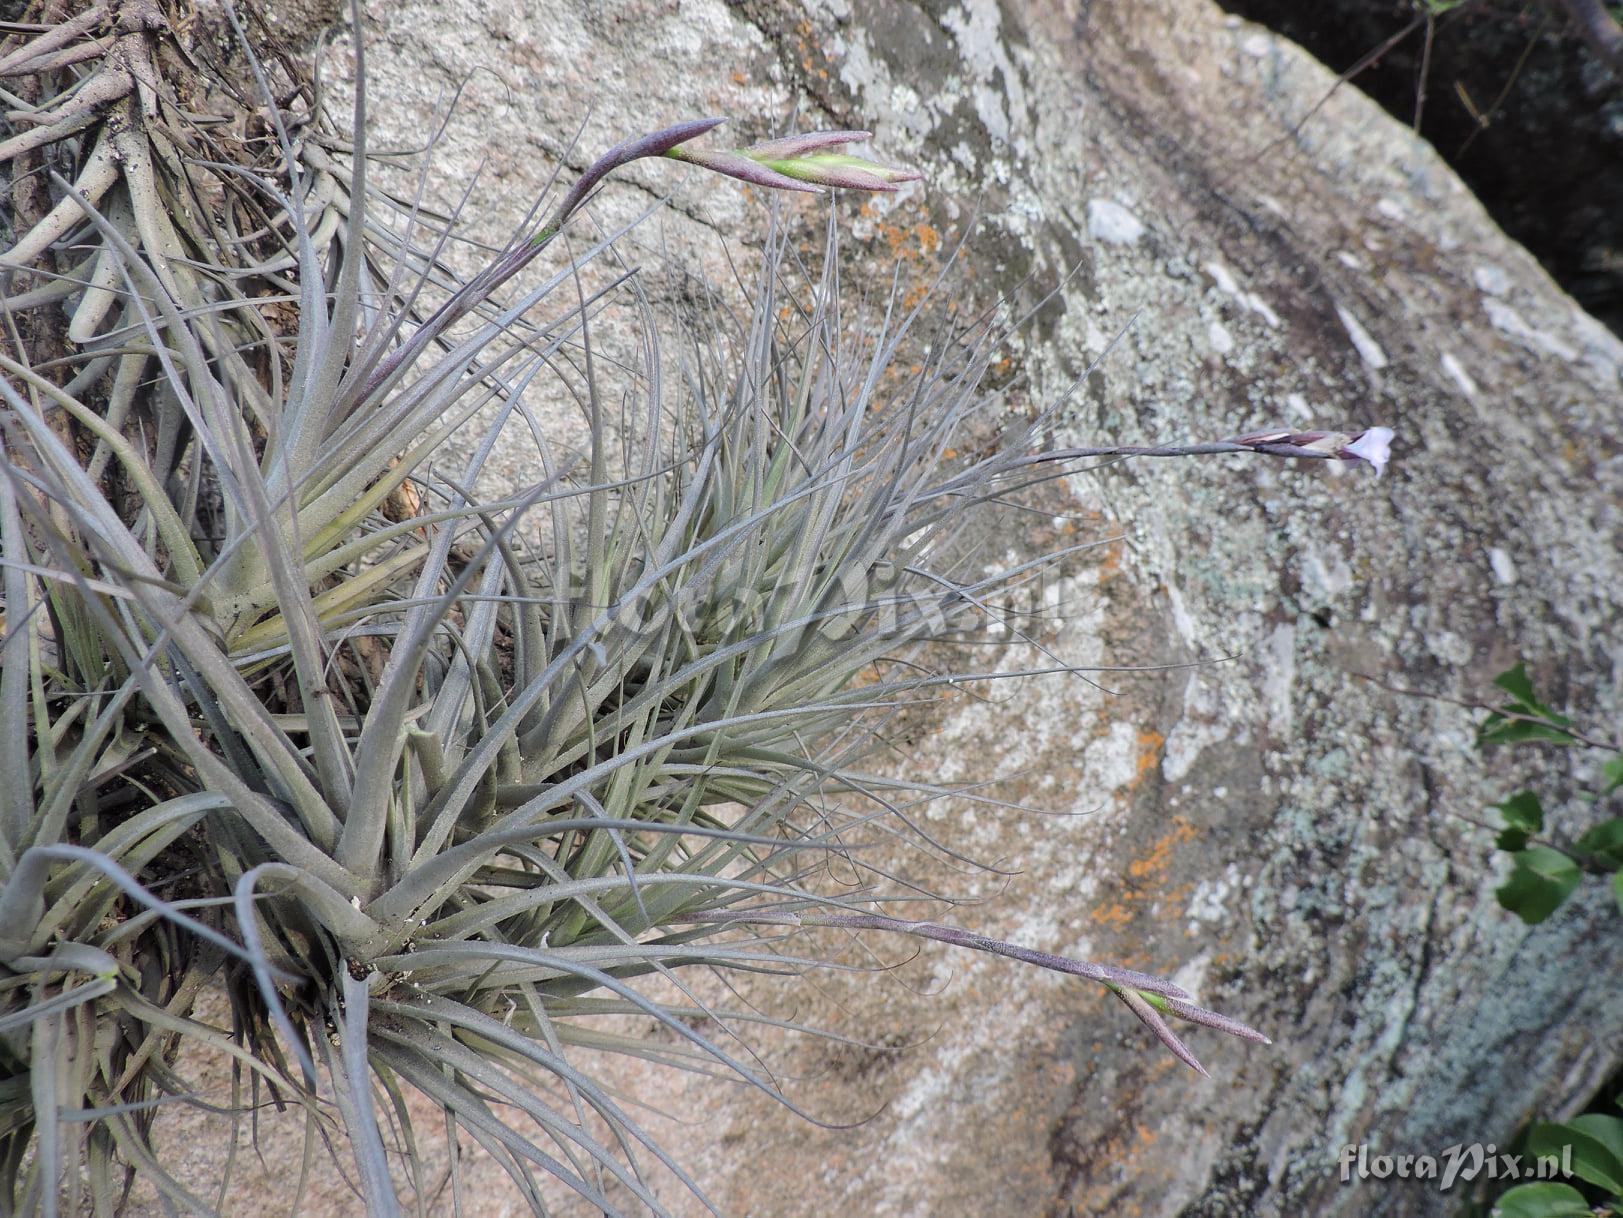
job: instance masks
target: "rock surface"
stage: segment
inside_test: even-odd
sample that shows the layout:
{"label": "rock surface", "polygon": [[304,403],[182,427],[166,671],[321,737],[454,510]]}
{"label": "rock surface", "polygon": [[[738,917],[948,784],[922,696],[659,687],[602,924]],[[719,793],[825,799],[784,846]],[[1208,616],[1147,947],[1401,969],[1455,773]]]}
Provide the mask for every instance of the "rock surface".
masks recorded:
{"label": "rock surface", "polygon": [[[1199,0],[1100,0],[1070,6],[872,1],[394,0],[365,5],[377,144],[420,142],[440,101],[465,88],[436,158],[453,190],[485,161],[477,208],[497,233],[518,222],[582,122],[574,169],[622,135],[699,113],[729,113],[741,138],[816,126],[871,127],[884,157],[924,168],[928,182],[880,203],[840,202],[858,262],[933,267],[967,230],[963,293],[1039,308],[1010,364],[1042,401],[1089,371],[1060,442],[1174,443],[1267,428],[1391,424],[1399,435],[1389,473],[1232,459],[1119,465],[1070,478],[1054,517],[1107,545],[1067,567],[1045,643],[1074,664],[1175,666],[1084,681],[1034,680],[921,720],[907,768],[951,781],[1016,774],[999,792],[1056,816],[938,805],[930,829],[1015,875],[926,874],[938,887],[974,898],[953,920],[1034,946],[1159,971],[1275,1036],[1271,1048],[1194,1034],[1209,1080],[1173,1062],[1103,991],[988,959],[870,939],[866,948],[901,967],[745,987],[768,1012],[839,1031],[859,1044],[761,1036],[756,1043],[796,1101],[840,1129],[809,1125],[759,1095],[610,1062],[603,1069],[677,1119],[651,1118],[723,1213],[738,1215],[1415,1214],[1451,1212],[1467,1185],[1339,1179],[1340,1147],[1435,1155],[1456,1143],[1504,1143],[1527,1118],[1558,1113],[1615,1069],[1623,1032],[1623,943],[1609,899],[1592,883],[1546,926],[1530,931],[1499,908],[1483,808],[1527,774],[1470,751],[1470,715],[1359,678],[1473,699],[1519,654],[1558,702],[1592,723],[1617,722],[1623,473],[1616,430],[1623,349],[1497,229],[1430,148],[1349,89],[1294,47]],[[627,257],[669,257],[727,290],[722,239],[747,247],[762,226],[761,199],[691,175],[635,170],[595,205],[607,223],[674,189],[673,207],[626,240]],[[502,1177],[474,1167],[465,1186],[471,1213],[510,1212]],[[1545,789],[1569,792],[1584,773],[1552,766]],[[348,43],[335,40],[326,68],[342,86]],[[1555,814],[1575,829],[1590,812],[1573,800]],[[699,1210],[669,1181],[660,1190],[681,1213]],[[1012,553],[1037,552],[1042,539],[1010,532]],[[357,1212],[336,1187],[321,1205]]]}
{"label": "rock surface", "polygon": [[1609,69],[1568,21],[1562,4],[1523,4],[1508,0],[1479,0],[1436,19],[1428,38],[1423,8],[1408,3],[1330,2],[1304,5],[1287,0],[1223,0],[1225,8],[1300,43],[1337,72],[1350,71],[1378,49],[1383,52],[1354,76],[1353,83],[1401,121],[1413,125],[1444,154],[1507,232],[1526,245],[1585,308],[1620,333],[1623,329],[1623,212],[1615,203],[1623,193],[1623,74]]}

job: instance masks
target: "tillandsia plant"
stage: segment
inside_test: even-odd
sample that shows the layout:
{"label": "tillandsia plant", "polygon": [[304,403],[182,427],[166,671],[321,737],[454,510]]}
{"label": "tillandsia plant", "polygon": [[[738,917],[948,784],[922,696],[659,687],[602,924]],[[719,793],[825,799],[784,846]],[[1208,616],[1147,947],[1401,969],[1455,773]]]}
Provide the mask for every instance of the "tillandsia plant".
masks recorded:
{"label": "tillandsia plant", "polygon": [[[895,359],[922,316],[890,299],[854,339],[833,224],[810,304],[784,285],[787,236],[773,222],[747,317],[697,350],[680,393],[665,385],[658,333],[633,275],[588,294],[585,273],[619,234],[602,235],[511,296],[506,287],[565,234],[603,178],[634,159],[671,156],[765,186],[887,188],[914,175],[829,151],[862,133],[798,136],[717,155],[689,149],[717,120],[681,124],[611,149],[481,274],[439,296],[446,229],[409,199],[392,227],[370,220],[364,65],[358,62],[353,149],[340,166],[333,141],[301,141],[273,104],[276,158],[213,168],[262,214],[286,297],[253,295],[254,268],[176,251],[124,217],[120,200],[53,178],[63,214],[24,252],[54,258],[74,316],[62,354],[37,363],[14,329],[0,390],[0,538],[6,614],[0,705],[0,1208],[115,1213],[137,1172],[168,1204],[206,1213],[220,1203],[161,1161],[153,1130],[167,1104],[194,1101],[183,1070],[189,1052],[225,1053],[250,1092],[223,1106],[237,1132],[263,1092],[304,1111],[309,1140],[347,1149],[371,1214],[430,1194],[404,1094],[420,1090],[496,1160],[538,1213],[554,1179],[606,1213],[661,1209],[645,1160],[697,1186],[578,1060],[579,1049],[615,1049],[690,1068],[725,1071],[794,1105],[729,1041],[749,1014],[713,1008],[686,979],[691,970],[796,970],[820,965],[787,936],[809,926],[899,933],[997,953],[1101,982],[1185,1062],[1200,1068],[1168,1017],[1263,1041],[1166,980],[883,912],[920,894],[863,865],[863,836],[890,831],[925,839],[909,811],[921,799],[988,795],[867,773],[860,763],[888,713],[948,688],[1011,674],[931,664],[995,615],[993,594],[1062,555],[987,574],[956,541],[966,520],[1080,455],[1170,455],[1171,450],[1042,450],[1059,404],[994,453],[949,462],[955,439],[997,403],[979,384],[1006,331],[988,321],[935,334],[916,369]],[[579,457],[556,450],[538,426],[535,484],[502,500],[478,497],[479,475],[510,421],[560,393],[580,402],[589,440]],[[1389,433],[1262,434],[1186,450],[1385,461]],[[96,63],[103,17],[32,31],[23,65]],[[616,388],[593,334],[607,309],[642,318],[638,359]],[[471,455],[452,475],[428,462],[452,432],[478,425]],[[223,988],[232,1026],[209,1023],[197,1003]],[[651,1019],[662,1035],[636,1037],[607,1017]],[[864,878],[837,886],[825,874],[835,856]],[[413,510],[385,509],[409,485]]]}

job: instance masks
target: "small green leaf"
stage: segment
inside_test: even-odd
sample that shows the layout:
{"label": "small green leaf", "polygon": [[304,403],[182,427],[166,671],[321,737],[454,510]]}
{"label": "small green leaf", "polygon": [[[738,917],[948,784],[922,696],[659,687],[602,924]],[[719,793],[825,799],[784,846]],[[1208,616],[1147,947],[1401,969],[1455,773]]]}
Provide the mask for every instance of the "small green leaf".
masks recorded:
{"label": "small green leaf", "polygon": [[1501,850],[1512,853],[1525,849],[1529,840],[1529,835],[1526,830],[1518,828],[1507,828],[1499,833],[1496,839],[1496,846]]}
{"label": "small green leaf", "polygon": [[1596,1113],[1586,1113],[1564,1123],[1536,1124],[1529,1133],[1529,1152],[1536,1156],[1560,1155],[1567,1146],[1571,1147],[1572,1172],[1581,1179],[1617,1195],[1623,1195],[1623,1119]]}
{"label": "small green leaf", "polygon": [[1537,698],[1530,679],[1526,673],[1524,664],[1519,663],[1494,679],[1494,684],[1512,696],[1513,702],[1511,709],[1519,713],[1537,716],[1559,725],[1570,726],[1571,721],[1544,704]]}
{"label": "small green leaf", "polygon": [[1623,867],[1623,818],[1613,818],[1591,828],[1580,837],[1575,845],[1576,850],[1611,868]]}
{"label": "small green leaf", "polygon": [[1499,674],[1493,679],[1493,683],[1524,705],[1537,706],[1537,699],[1531,681],[1525,669],[1525,662],[1518,662],[1515,666]]}
{"label": "small green leaf", "polygon": [[1609,795],[1623,785],[1623,753],[1604,763],[1602,772],[1605,783],[1601,792],[1602,796]]}
{"label": "small green leaf", "polygon": [[1536,846],[1513,854],[1514,871],[1496,893],[1501,906],[1517,914],[1529,925],[1543,922],[1579,884],[1580,869],[1569,857],[1552,848]]}
{"label": "small green leaf", "polygon": [[1540,1182],[1516,1186],[1501,1196],[1491,1211],[1493,1218],[1592,1218],[1593,1211],[1579,1191],[1567,1184],[1552,1182]]}
{"label": "small green leaf", "polygon": [[1613,881],[1614,896],[1615,896],[1620,912],[1623,912],[1623,870],[1619,870],[1614,876]]}
{"label": "small green leaf", "polygon": [[1529,834],[1538,833],[1543,827],[1543,816],[1541,802],[1537,794],[1528,789],[1516,793],[1492,807],[1499,811],[1508,829],[1521,829]]}
{"label": "small green leaf", "polygon": [[[1570,746],[1574,741],[1570,732],[1571,720],[1540,702],[1522,663],[1494,677],[1494,684],[1511,696],[1511,702],[1491,713],[1477,731],[1477,747],[1538,741]],[[1508,716],[1529,716],[1538,722]]]}
{"label": "small green leaf", "polygon": [[[1543,742],[1566,746],[1576,743],[1569,732],[1552,723],[1530,721],[1526,719],[1509,719],[1495,712],[1478,728],[1476,745],[1479,749],[1491,746],[1533,742]],[[1518,710],[1517,714],[1525,714],[1530,712]]]}

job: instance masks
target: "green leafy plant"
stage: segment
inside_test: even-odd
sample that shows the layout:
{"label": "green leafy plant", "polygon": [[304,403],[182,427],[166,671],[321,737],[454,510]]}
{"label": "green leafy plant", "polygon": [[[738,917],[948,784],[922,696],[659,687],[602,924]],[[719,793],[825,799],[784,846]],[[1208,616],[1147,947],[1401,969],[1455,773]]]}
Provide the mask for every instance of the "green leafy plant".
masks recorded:
{"label": "green leafy plant", "polygon": [[[924,317],[893,289],[865,310],[847,299],[833,222],[820,268],[800,268],[774,220],[746,316],[714,310],[678,393],[666,385],[658,330],[635,276],[607,269],[619,231],[585,238],[579,209],[608,174],[634,160],[669,156],[769,187],[887,189],[916,175],[832,151],[864,133],[817,133],[715,154],[689,148],[717,119],[678,124],[611,149],[479,275],[457,284],[440,255],[457,219],[384,195],[367,179],[365,64],[359,64],[352,149],[313,112],[297,128],[270,105],[273,154],[251,161],[178,154],[161,174],[106,183],[100,142],[129,129],[68,99],[92,83],[63,82],[62,119],[4,145],[84,163],[11,250],[12,271],[48,281],[7,301],[43,333],[49,306],[74,303],[62,356],[36,362],[15,325],[0,387],[0,542],[6,610],[0,734],[0,1207],[115,1213],[138,1174],[170,1205],[204,1213],[215,1206],[159,1159],[153,1125],[168,1104],[196,1102],[181,1070],[187,1053],[225,1053],[250,1093],[226,1108],[235,1138],[260,1095],[303,1111],[309,1142],[347,1148],[370,1213],[428,1193],[404,1095],[420,1090],[498,1162],[538,1213],[551,1178],[606,1212],[660,1208],[643,1160],[694,1184],[616,1098],[574,1063],[579,1049],[608,1049],[739,1079],[793,1105],[732,1041],[755,1013],[715,1008],[686,979],[695,969],[793,971],[824,964],[791,937],[817,926],[902,934],[1000,954],[1102,983],[1180,1059],[1200,1069],[1169,1017],[1264,1041],[1166,980],[883,912],[922,894],[864,862],[864,836],[891,832],[937,850],[911,813],[921,800],[986,793],[888,777],[861,767],[889,715],[950,688],[1021,674],[957,662],[998,618],[993,594],[1063,554],[987,574],[964,525],[1083,456],[1237,453],[1386,463],[1390,431],[1258,433],[1209,446],[1044,450],[1053,410],[973,460],[944,455],[1001,406],[980,381],[1006,330],[986,318],[937,330],[916,367],[897,359]],[[45,29],[0,61],[47,77],[131,39],[157,73],[162,10],[130,4]],[[489,455],[515,419],[533,426],[536,481],[503,499],[477,492]],[[578,406],[589,438],[583,453],[560,451],[531,413],[543,387]],[[154,220],[213,190],[229,219],[178,247]],[[593,334],[611,309],[640,321],[631,365],[607,359]],[[156,103],[127,115],[149,142],[188,118],[156,82]],[[459,430],[475,440],[454,474],[430,461]],[[231,1026],[209,1023],[198,1000],[223,988]],[[511,288],[543,252],[559,255],[537,284]],[[617,1016],[651,1020],[657,1035],[628,1033]],[[263,97],[276,93],[240,38]]]}
{"label": "green leafy plant", "polygon": [[[1623,912],[1623,817],[1610,817],[1590,827],[1570,842],[1552,838],[1538,793],[1522,789],[1494,806],[1505,824],[1495,845],[1511,856],[1513,870],[1497,891],[1498,902],[1530,925],[1544,921],[1576,891],[1585,872],[1607,878],[1619,909]],[[1545,1179],[1517,1186],[1504,1193],[1493,1205],[1492,1213],[1503,1218],[1570,1218],[1604,1212],[1623,1215],[1623,1118],[1592,1110],[1566,1121],[1533,1124],[1523,1137],[1526,1156],[1560,1163],[1605,1198],[1600,1209],[1573,1184]],[[1507,697],[1478,725],[1477,748],[1528,744],[1562,748],[1582,748],[1610,755],[1602,764],[1597,802],[1606,800],[1623,786],[1623,746],[1594,736],[1545,704],[1538,696],[1522,662],[1495,677],[1494,683]]]}
{"label": "green leafy plant", "polygon": [[[1511,856],[1513,871],[1496,893],[1501,904],[1531,925],[1545,920],[1574,892],[1585,871],[1608,878],[1619,908],[1623,911],[1623,817],[1612,817],[1593,825],[1569,843],[1547,839],[1544,807],[1537,792],[1522,789],[1492,807],[1499,812],[1505,826],[1495,844]],[[1493,680],[1508,698],[1490,711],[1477,730],[1476,744],[1479,749],[1529,743],[1566,748],[1577,747],[1613,754],[1601,765],[1602,784],[1596,798],[1605,800],[1623,786],[1623,746],[1585,734],[1567,717],[1552,710],[1538,698],[1523,663],[1519,663]]]}
{"label": "green leafy plant", "polygon": [[1541,1163],[1568,1173],[1591,1188],[1599,1203],[1572,1184],[1555,1180],[1540,1180],[1515,1186],[1500,1196],[1489,1211],[1496,1218],[1591,1218],[1598,1214],[1623,1215],[1623,1119],[1602,1112],[1586,1112],[1567,1121],[1534,1124],[1519,1143],[1524,1157],[1535,1166]]}
{"label": "green leafy plant", "polygon": [[[1623,1120],[1603,1110],[1614,1106],[1605,1090],[1590,1103],[1591,1110],[1567,1121],[1536,1123],[1519,1132],[1511,1148],[1525,1170],[1541,1177],[1510,1188],[1490,1203],[1476,1202],[1461,1212],[1504,1218],[1584,1218],[1600,1213],[1623,1214]],[[1512,870],[1495,891],[1499,904],[1530,926],[1545,921],[1577,891],[1585,873],[1604,878],[1623,913],[1623,816],[1603,819],[1576,836],[1557,834],[1547,822],[1544,802],[1536,791],[1522,788],[1492,806],[1501,823],[1494,846],[1509,856]],[[1445,698],[1426,692],[1390,687],[1397,693],[1450,702],[1484,714],[1475,731],[1477,750],[1515,746],[1589,750],[1602,755],[1599,790],[1590,799],[1601,805],[1623,787],[1623,746],[1581,727],[1541,700],[1523,661],[1493,678],[1501,698],[1494,704]],[[1592,1197],[1565,1180],[1543,1178],[1559,1172],[1590,1186]]]}

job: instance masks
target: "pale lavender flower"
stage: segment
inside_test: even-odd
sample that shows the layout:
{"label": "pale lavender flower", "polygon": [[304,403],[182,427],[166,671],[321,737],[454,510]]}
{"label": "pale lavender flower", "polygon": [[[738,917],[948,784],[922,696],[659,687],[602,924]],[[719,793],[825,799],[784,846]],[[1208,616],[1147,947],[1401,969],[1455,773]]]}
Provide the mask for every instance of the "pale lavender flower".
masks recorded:
{"label": "pale lavender flower", "polygon": [[1379,477],[1390,458],[1390,444],[1396,433],[1390,427],[1378,426],[1353,433],[1338,431],[1315,431],[1301,432],[1277,431],[1253,433],[1224,442],[1275,456],[1324,457],[1346,460],[1361,460],[1371,464]]}
{"label": "pale lavender flower", "polygon": [[1341,455],[1365,460],[1373,466],[1379,477],[1390,457],[1390,444],[1395,434],[1392,428],[1374,427],[1368,429],[1342,448]]}

